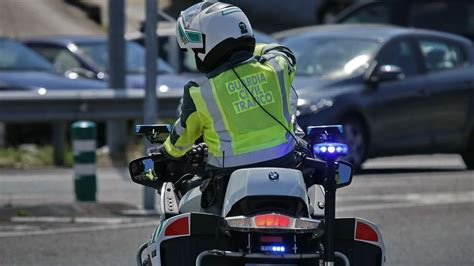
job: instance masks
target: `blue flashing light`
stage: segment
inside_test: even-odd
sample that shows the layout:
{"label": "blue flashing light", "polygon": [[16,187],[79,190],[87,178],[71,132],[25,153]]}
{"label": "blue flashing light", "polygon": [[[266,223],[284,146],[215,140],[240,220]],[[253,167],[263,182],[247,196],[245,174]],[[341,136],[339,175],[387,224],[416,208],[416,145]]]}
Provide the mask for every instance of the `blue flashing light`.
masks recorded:
{"label": "blue flashing light", "polygon": [[282,253],[286,251],[286,248],[283,246],[261,246],[261,251],[267,252]]}
{"label": "blue flashing light", "polygon": [[348,147],[346,144],[340,143],[318,143],[320,144],[315,144],[313,147],[313,153],[317,156],[343,156],[348,154]]}

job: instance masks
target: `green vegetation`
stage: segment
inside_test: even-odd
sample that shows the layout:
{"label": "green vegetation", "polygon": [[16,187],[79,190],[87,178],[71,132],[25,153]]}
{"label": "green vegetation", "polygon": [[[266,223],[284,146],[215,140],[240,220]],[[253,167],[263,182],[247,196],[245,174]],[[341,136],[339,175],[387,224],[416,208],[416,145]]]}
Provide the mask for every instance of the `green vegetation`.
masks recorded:
{"label": "green vegetation", "polygon": [[[0,167],[29,168],[27,167],[46,166],[53,165],[53,151],[52,146],[41,146],[31,145],[23,145],[16,147],[0,148]],[[65,152],[65,166],[72,166],[72,153],[69,147]]]}
{"label": "green vegetation", "polygon": [[21,217],[28,217],[32,216],[30,212],[26,210],[22,209],[20,209],[16,212],[16,216]]}
{"label": "green vegetation", "polygon": [[[33,144],[28,144],[17,147],[0,148],[0,168],[16,168],[21,169],[35,167],[45,167],[54,165],[53,158],[53,146],[37,146]],[[123,163],[127,163],[131,160],[144,155],[143,141],[140,139],[128,144],[127,147],[126,157],[124,159]],[[100,147],[97,151],[97,163],[99,166],[104,165],[111,165],[108,150]],[[66,147],[64,157],[65,167],[72,167],[73,163],[73,154],[70,147]]]}

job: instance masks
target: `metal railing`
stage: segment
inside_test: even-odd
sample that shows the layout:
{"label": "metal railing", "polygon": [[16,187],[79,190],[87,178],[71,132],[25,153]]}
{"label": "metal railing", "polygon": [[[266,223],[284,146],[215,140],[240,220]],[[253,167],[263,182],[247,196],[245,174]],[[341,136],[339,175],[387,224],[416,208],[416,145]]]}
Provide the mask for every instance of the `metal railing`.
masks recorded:
{"label": "metal railing", "polygon": [[[53,124],[53,134],[54,158],[55,164],[61,165],[63,161],[64,145],[66,124],[73,121],[86,119],[98,122],[106,122],[114,125],[114,129],[107,129],[107,143],[112,153],[116,148],[125,144],[127,131],[125,126],[116,126],[131,120],[143,120],[143,114],[144,90],[132,89],[115,90],[106,89],[102,90],[80,90],[30,91],[0,91],[0,124],[15,123],[45,122]],[[174,117],[176,116],[182,90],[171,90],[157,93],[158,108],[157,115],[160,119]],[[1,132],[0,138],[4,137]],[[113,137],[113,141],[108,140]]]}

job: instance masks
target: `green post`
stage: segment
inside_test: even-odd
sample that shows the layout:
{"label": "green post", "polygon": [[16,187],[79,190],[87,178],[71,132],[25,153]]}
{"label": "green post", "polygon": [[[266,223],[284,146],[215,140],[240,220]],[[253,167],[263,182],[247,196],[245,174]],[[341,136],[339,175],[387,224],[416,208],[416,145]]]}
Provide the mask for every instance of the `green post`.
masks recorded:
{"label": "green post", "polygon": [[97,182],[96,181],[96,123],[89,121],[77,121],[71,125],[72,143],[74,159],[74,189],[77,201],[96,201]]}

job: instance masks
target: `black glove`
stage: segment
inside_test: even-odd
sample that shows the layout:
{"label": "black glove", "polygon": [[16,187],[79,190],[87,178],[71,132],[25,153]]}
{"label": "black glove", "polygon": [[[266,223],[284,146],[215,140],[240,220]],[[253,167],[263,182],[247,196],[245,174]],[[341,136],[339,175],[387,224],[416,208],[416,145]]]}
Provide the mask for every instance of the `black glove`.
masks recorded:
{"label": "black glove", "polygon": [[199,143],[201,144],[194,145],[191,150],[188,151],[185,156],[188,163],[195,165],[206,161],[208,154],[208,147],[206,143]]}

